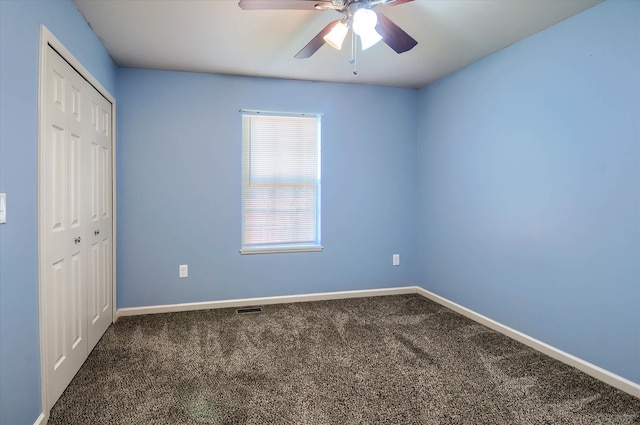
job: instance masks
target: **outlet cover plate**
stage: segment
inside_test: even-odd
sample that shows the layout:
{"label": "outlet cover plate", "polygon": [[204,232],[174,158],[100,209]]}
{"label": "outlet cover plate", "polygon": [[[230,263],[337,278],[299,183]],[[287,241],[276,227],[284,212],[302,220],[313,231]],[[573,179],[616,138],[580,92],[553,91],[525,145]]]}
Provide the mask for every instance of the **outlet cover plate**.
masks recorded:
{"label": "outlet cover plate", "polygon": [[180,265],[179,268],[179,277],[182,278],[187,278],[188,276],[188,265]]}
{"label": "outlet cover plate", "polygon": [[0,224],[2,224],[6,223],[6,193],[0,193]]}

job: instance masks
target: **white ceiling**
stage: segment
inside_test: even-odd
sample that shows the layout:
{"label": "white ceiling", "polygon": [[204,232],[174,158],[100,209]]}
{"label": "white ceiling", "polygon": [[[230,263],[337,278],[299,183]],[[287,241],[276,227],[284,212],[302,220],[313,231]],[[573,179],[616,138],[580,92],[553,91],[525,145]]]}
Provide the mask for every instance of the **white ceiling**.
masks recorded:
{"label": "white ceiling", "polygon": [[470,63],[512,44],[597,4],[601,0],[419,0],[395,6],[379,5],[375,10],[384,14],[418,41],[418,45],[408,52],[397,54],[382,42],[363,52],[357,52],[357,76],[352,73],[350,42],[345,41],[342,52],[325,45],[309,59],[295,59],[294,55],[330,22],[344,16],[336,11],[295,10],[261,11],[243,10],[238,7],[238,0],[73,0],[118,65],[130,67],[309,80],[419,88]]}

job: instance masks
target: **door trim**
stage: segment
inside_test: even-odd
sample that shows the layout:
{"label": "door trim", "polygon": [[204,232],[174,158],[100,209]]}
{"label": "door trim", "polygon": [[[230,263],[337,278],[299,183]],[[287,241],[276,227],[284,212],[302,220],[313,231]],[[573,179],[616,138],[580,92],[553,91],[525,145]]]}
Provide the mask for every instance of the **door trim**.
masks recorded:
{"label": "door trim", "polygon": [[112,216],[112,301],[112,323],[116,320],[116,232],[116,178],[115,174],[116,164],[116,104],[115,99],[99,82],[44,25],[40,25],[39,70],[38,121],[38,278],[39,300],[39,327],[41,398],[41,414],[39,418],[43,418],[45,424],[48,420],[51,407],[48,392],[46,362],[46,345],[44,315],[43,283],[44,257],[42,251],[44,237],[43,222],[44,189],[43,162],[42,153],[45,140],[44,141],[45,87],[46,77],[44,68],[48,45],[56,51],[86,80],[103,96],[111,103],[111,145],[112,155],[111,162],[112,166],[111,175]]}

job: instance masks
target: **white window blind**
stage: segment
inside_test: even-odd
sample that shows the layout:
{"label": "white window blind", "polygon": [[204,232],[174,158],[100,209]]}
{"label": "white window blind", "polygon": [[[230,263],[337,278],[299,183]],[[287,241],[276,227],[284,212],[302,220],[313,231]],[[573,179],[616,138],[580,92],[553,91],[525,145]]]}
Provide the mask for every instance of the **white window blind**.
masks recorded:
{"label": "white window blind", "polygon": [[320,250],[320,114],[302,114],[243,111],[243,169],[242,210],[243,220],[241,253],[280,252]]}

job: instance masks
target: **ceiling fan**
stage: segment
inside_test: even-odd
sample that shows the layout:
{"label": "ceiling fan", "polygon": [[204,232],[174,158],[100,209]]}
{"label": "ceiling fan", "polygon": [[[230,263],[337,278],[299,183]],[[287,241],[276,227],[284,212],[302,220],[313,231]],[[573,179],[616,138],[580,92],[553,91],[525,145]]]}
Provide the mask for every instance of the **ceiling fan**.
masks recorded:
{"label": "ceiling fan", "polygon": [[300,59],[309,58],[326,43],[339,50],[350,27],[353,32],[353,40],[355,45],[355,35],[359,35],[362,48],[364,50],[381,40],[399,54],[412,49],[418,42],[382,13],[373,11],[373,8],[381,4],[398,5],[414,1],[412,0],[239,0],[239,7],[245,10],[316,10],[321,11],[332,10],[342,13],[346,17],[331,22],[321,31],[304,47],[294,57]]}

